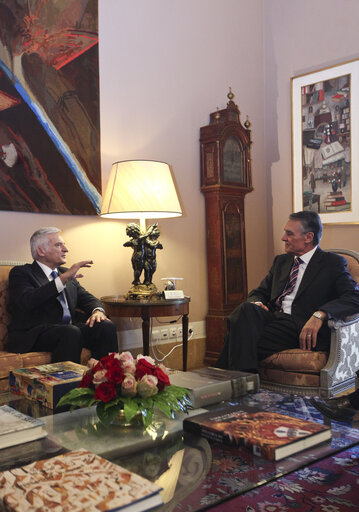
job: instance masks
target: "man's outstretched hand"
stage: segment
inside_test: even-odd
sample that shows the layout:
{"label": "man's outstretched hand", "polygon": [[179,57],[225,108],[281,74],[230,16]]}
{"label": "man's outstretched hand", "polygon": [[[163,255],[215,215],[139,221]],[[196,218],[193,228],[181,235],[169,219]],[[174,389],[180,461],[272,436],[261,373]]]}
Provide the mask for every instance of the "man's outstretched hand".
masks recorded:
{"label": "man's outstretched hand", "polygon": [[93,260],[83,260],[72,265],[70,268],[60,275],[61,280],[64,285],[69,281],[76,278],[76,279],[84,277],[83,276],[83,274],[78,272],[80,269],[86,267],[84,268],[89,268],[93,265]]}

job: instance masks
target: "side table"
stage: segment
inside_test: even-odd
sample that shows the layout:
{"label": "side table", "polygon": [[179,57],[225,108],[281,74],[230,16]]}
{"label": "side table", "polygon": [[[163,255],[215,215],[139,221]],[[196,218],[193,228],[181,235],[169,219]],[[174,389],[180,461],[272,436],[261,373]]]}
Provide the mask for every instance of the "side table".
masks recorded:
{"label": "side table", "polygon": [[122,295],[101,296],[101,300],[105,306],[106,314],[111,317],[138,317],[142,318],[143,351],[145,355],[149,355],[150,327],[150,318],[157,317],[178,316],[182,316],[183,371],[187,371],[188,334],[188,318],[190,297],[186,297],[182,299],[169,299],[155,298],[144,300],[125,299]]}

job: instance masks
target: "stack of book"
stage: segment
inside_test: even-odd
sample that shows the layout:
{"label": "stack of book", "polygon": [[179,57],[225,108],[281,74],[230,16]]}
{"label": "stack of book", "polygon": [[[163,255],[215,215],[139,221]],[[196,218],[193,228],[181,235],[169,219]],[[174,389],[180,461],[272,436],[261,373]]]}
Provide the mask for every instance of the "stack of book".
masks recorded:
{"label": "stack of book", "polygon": [[346,205],[347,203],[344,196],[342,191],[340,190],[336,192],[331,192],[327,195],[327,199],[323,202],[325,207],[329,210],[331,209],[335,209],[336,207]]}
{"label": "stack of book", "polygon": [[245,395],[249,392],[256,392],[259,388],[259,378],[258,374],[238,371],[225,370],[213,367],[208,367],[186,372],[179,372],[169,376],[171,384],[183,387],[189,389],[189,397],[193,408],[198,408]]}

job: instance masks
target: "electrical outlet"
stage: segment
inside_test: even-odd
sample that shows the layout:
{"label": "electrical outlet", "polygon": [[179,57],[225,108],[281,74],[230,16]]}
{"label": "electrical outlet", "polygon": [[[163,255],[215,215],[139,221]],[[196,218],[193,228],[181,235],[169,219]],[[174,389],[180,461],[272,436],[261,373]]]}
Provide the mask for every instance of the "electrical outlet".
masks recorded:
{"label": "electrical outlet", "polygon": [[159,337],[159,330],[153,330],[152,333],[152,340],[154,341],[158,341]]}
{"label": "electrical outlet", "polygon": [[172,338],[176,338],[177,336],[177,331],[176,327],[171,327],[169,330],[169,337]]}
{"label": "electrical outlet", "polygon": [[178,327],[177,328],[177,335],[180,340],[182,337],[182,333],[183,333],[182,329],[182,325]]}
{"label": "electrical outlet", "polygon": [[169,337],[169,330],[167,329],[161,329],[161,337],[162,341],[164,339],[168,339]]}
{"label": "electrical outlet", "polygon": [[189,338],[190,336],[194,337],[195,329],[194,330],[194,326],[193,324],[189,324],[188,334]]}

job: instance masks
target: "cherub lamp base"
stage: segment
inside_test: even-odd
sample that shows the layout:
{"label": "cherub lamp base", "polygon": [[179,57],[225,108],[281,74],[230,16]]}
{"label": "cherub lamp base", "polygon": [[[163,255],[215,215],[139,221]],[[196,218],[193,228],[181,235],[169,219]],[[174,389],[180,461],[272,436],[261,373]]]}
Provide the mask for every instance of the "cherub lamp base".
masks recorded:
{"label": "cherub lamp base", "polygon": [[130,289],[125,296],[127,300],[132,299],[149,299],[153,297],[157,297],[161,295],[158,291],[156,286],[152,283],[147,285],[143,284],[133,285]]}

